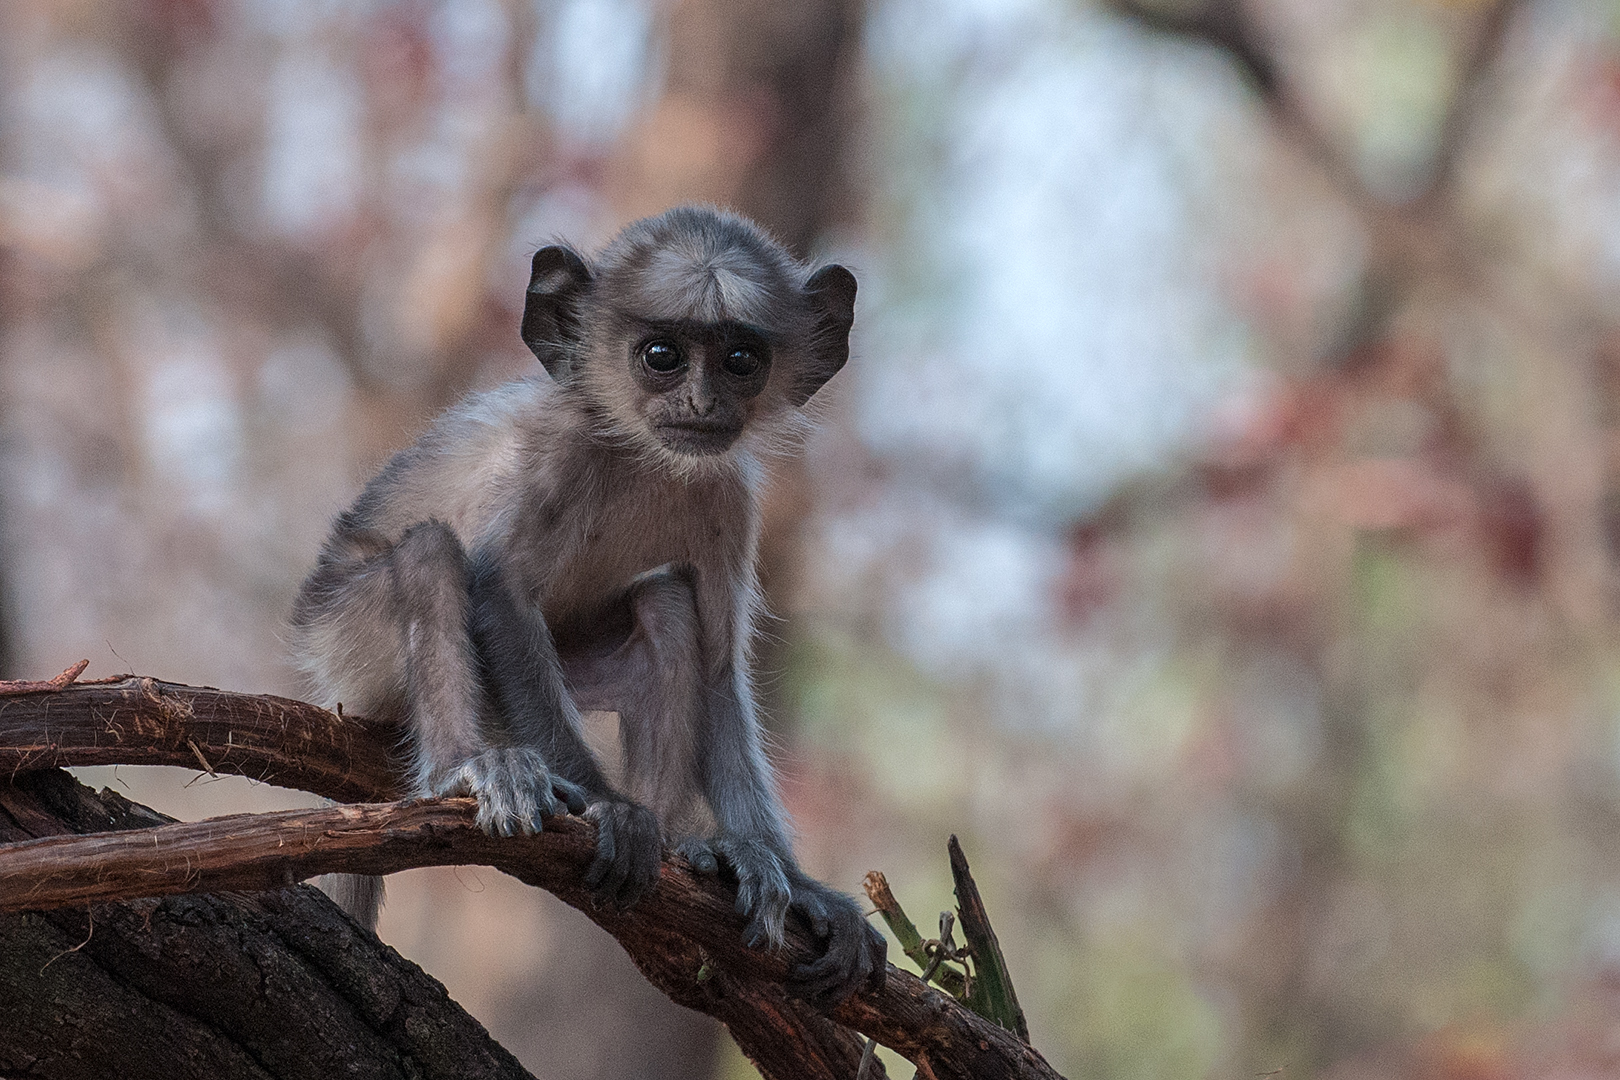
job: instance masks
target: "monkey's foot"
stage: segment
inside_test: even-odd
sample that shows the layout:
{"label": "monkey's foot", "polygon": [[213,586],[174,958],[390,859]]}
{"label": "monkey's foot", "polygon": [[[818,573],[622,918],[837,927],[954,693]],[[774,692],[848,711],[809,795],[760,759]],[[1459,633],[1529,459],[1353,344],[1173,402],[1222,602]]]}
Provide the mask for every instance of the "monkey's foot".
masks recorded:
{"label": "monkey's foot", "polygon": [[634,905],[655,886],[660,872],[663,843],[658,819],[650,810],[628,800],[610,798],[591,803],[584,815],[598,825],[597,854],[584,879],[585,885],[592,890],[596,903],[609,904],[622,911]]}
{"label": "monkey's foot", "polygon": [[470,795],[478,799],[477,825],[489,835],[510,836],[519,832],[530,834],[541,832],[543,819],[566,813],[583,814],[587,807],[587,795],[582,787],[551,773],[539,751],[528,748],[490,748],[451,769],[429,787],[428,795]]}

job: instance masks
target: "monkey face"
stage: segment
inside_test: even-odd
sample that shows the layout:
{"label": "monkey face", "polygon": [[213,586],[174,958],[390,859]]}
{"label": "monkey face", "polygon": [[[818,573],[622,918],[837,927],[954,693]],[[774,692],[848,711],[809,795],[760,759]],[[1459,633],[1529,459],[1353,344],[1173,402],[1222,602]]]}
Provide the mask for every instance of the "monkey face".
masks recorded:
{"label": "monkey face", "polygon": [[522,326],[522,338],[570,398],[584,405],[586,419],[604,439],[649,452],[683,474],[723,465],[745,446],[752,452],[788,447],[804,426],[800,408],[843,366],[848,356],[857,282],[847,269],[833,264],[810,273],[753,224],[737,216],[706,207],[680,207],[630,225],[590,265],[571,249],[555,244],[535,253]]}
{"label": "monkey face", "polygon": [[677,455],[699,457],[724,453],[732,447],[753,418],[754,403],[767,384],[773,354],[763,333],[740,323],[675,322],[648,326],[628,349],[629,374],[643,397],[637,410],[644,425],[664,448]]}

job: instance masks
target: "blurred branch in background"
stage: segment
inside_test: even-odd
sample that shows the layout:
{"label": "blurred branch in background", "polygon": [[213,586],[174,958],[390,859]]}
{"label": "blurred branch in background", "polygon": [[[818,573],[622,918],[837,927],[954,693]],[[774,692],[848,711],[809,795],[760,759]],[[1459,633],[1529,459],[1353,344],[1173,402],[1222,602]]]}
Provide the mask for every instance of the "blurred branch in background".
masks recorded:
{"label": "blurred branch in background", "polygon": [[[1369,787],[1390,767],[1390,695],[1427,693],[1423,668],[1457,663],[1437,641],[1395,662],[1393,682],[1381,685],[1382,629],[1354,625],[1375,563],[1408,563],[1407,543],[1447,562],[1479,560],[1481,575],[1439,586],[1474,591],[1497,612],[1464,615],[1431,589],[1374,602],[1435,605],[1424,623],[1464,619],[1455,629],[1480,678],[1499,680],[1496,701],[1464,722],[1479,725],[1524,692],[1503,682],[1541,679],[1519,632],[1491,641],[1506,619],[1555,650],[1567,648],[1614,617],[1614,578],[1599,526],[1614,481],[1587,473],[1602,435],[1592,427],[1598,386],[1583,387],[1615,326],[1580,290],[1564,292],[1505,257],[1499,225],[1481,212],[1476,193],[1516,70],[1507,64],[1509,40],[1527,40],[1523,5],[1507,1],[1451,5],[1451,81],[1413,179],[1391,189],[1334,125],[1310,56],[1280,5],[1215,2],[1168,5],[1121,0],[1108,6],[1146,27],[1213,46],[1247,77],[1283,146],[1314,171],[1355,218],[1366,247],[1357,302],[1317,368],[1291,378],[1183,485],[1138,499],[1123,493],[1098,522],[1162,520],[1162,515],[1237,513],[1270,503],[1295,523],[1295,575],[1266,608],[1232,595],[1189,606],[1190,625],[1209,617],[1245,649],[1298,658],[1324,687],[1322,750],[1292,804],[1277,807],[1299,863],[1267,908],[1269,921],[1250,948],[1265,954],[1266,983],[1253,1012],[1257,1037],[1282,1057],[1318,1069],[1367,1053],[1384,1041],[1377,1015],[1395,1006],[1357,998],[1339,974],[1322,969],[1327,941],[1380,859],[1435,859],[1434,839],[1403,839],[1375,854],[1368,835]],[[1427,340],[1424,332],[1487,312],[1490,336],[1534,357],[1544,406],[1567,411],[1537,417],[1575,457],[1510,464],[1481,425],[1456,349],[1482,345]],[[1401,407],[1419,410],[1427,428],[1406,456],[1363,442],[1367,425]],[[1490,866],[1497,837],[1481,821],[1477,858]]]}
{"label": "blurred branch in background", "polygon": [[[1475,5],[1458,50],[1463,55],[1427,165],[1427,178],[1395,200],[1370,191],[1351,154],[1317,119],[1314,106],[1247,5],[1235,0],[1169,5],[1122,0],[1110,6],[1149,28],[1209,44],[1225,53],[1248,78],[1282,141],[1316,170],[1357,217],[1369,244],[1361,285],[1362,303],[1328,362],[1329,371],[1306,382],[1325,399],[1296,420],[1296,436],[1315,443],[1331,438],[1328,417],[1338,410],[1337,397],[1359,394],[1358,384],[1396,382],[1398,395],[1411,389],[1440,390],[1432,374],[1421,372],[1391,373],[1404,360],[1379,347],[1391,334],[1390,322],[1424,293],[1441,289],[1456,294],[1484,278],[1481,254],[1456,211],[1455,177],[1517,3],[1510,0]],[[1355,1021],[1313,991],[1312,940],[1338,898],[1358,874],[1351,846],[1358,781],[1370,764],[1368,714],[1353,686],[1336,686],[1331,671],[1332,631],[1302,611],[1304,621],[1289,619],[1276,626],[1277,639],[1262,646],[1298,656],[1324,675],[1330,698],[1324,713],[1323,750],[1304,788],[1309,801],[1285,817],[1300,862],[1293,883],[1273,900],[1269,966],[1284,972],[1257,1011],[1261,1038],[1318,1067],[1348,1057],[1366,1045]],[[1263,478],[1283,465],[1284,456],[1265,452],[1244,462],[1259,474],[1238,468],[1231,482],[1252,490],[1278,481]],[[1367,500],[1384,511],[1405,501],[1381,491]],[[1442,395],[1425,403],[1447,415],[1454,410]]]}
{"label": "blurred branch in background", "polygon": [[[1371,215],[1414,216],[1369,192],[1345,149],[1319,123],[1310,102],[1302,99],[1298,82],[1274,54],[1276,49],[1254,13],[1265,6],[1237,0],[1101,0],[1102,5],[1154,31],[1208,44],[1226,54],[1251,85],[1282,135],[1333,183],[1341,198]],[[1448,199],[1456,163],[1484,98],[1483,87],[1501,55],[1510,21],[1523,4],[1518,0],[1469,0],[1458,5],[1468,13],[1446,110],[1427,162],[1426,177],[1416,192],[1406,192],[1401,202],[1409,206]]]}

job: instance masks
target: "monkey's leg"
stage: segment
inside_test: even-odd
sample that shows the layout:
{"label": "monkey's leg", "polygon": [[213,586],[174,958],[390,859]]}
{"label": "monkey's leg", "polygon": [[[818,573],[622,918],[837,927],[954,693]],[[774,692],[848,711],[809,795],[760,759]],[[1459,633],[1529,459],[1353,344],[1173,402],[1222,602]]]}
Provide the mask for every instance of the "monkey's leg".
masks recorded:
{"label": "monkey's leg", "polygon": [[551,632],[537,608],[519,603],[503,580],[499,564],[492,555],[479,554],[472,562],[469,591],[472,637],[483,674],[497,702],[502,741],[517,749],[530,748],[550,762],[558,775],[577,785],[582,795],[581,811],[598,825],[598,852],[584,879],[600,901],[626,909],[648,892],[658,880],[662,854],[662,836],[657,817],[643,806],[612,791],[581,734],[578,711],[567,689]]}
{"label": "monkey's leg", "polygon": [[545,817],[586,808],[585,792],[579,785],[551,772],[543,747],[532,743],[518,745],[495,739],[480,718],[486,701],[469,629],[472,612],[469,560],[453,531],[443,523],[427,522],[408,529],[390,556],[396,605],[404,638],[406,687],[416,760],[416,790],[427,795],[470,794],[478,798],[478,825],[495,835],[538,832]]}

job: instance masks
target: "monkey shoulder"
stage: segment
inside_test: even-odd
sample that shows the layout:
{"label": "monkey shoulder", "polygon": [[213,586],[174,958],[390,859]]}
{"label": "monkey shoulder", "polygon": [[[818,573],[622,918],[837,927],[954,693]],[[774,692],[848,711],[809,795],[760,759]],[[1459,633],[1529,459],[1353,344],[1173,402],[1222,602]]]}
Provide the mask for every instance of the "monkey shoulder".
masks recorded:
{"label": "monkey shoulder", "polygon": [[560,438],[563,427],[556,392],[541,379],[524,379],[470,395],[441,414],[413,444],[395,454],[371,482],[345,517],[352,527],[366,529],[393,542],[411,526],[430,519],[446,523],[469,545],[494,526],[501,510],[515,502],[518,488],[544,481],[547,460],[546,444]]}

